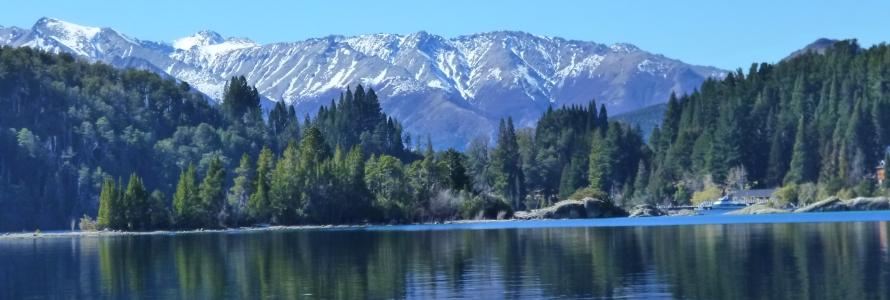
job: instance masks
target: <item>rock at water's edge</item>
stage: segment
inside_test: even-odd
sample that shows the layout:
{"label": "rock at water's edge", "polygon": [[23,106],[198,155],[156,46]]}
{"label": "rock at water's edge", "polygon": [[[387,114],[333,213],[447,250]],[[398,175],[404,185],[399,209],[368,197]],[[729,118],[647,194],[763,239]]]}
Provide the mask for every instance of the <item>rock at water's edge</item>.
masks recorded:
{"label": "rock at water's edge", "polygon": [[818,212],[828,212],[847,211],[848,209],[847,205],[843,201],[836,197],[831,197],[827,199],[799,208],[794,211],[795,213]]}
{"label": "rock at water's edge", "polygon": [[634,207],[630,212],[629,217],[648,217],[663,216],[668,214],[652,205],[644,204],[646,205],[639,205]]}
{"label": "rock at water's edge", "polygon": [[672,216],[699,216],[704,215],[693,210],[687,209],[682,209],[684,210],[680,210],[674,213],[670,213],[667,215]]}
{"label": "rock at water's edge", "polygon": [[778,209],[761,204],[757,204],[753,205],[738,210],[726,213],[723,215],[736,215],[757,214],[777,214],[790,213],[784,210]]}
{"label": "rock at water's edge", "polygon": [[844,201],[848,211],[863,211],[886,210],[890,210],[890,199],[885,197],[869,198],[861,197],[853,199]]}
{"label": "rock at water's edge", "polygon": [[558,202],[552,206],[527,213],[518,213],[514,216],[518,219],[568,219],[591,218],[600,218],[623,217],[628,216],[628,213],[610,202],[591,198],[586,198],[583,200],[566,200]]}

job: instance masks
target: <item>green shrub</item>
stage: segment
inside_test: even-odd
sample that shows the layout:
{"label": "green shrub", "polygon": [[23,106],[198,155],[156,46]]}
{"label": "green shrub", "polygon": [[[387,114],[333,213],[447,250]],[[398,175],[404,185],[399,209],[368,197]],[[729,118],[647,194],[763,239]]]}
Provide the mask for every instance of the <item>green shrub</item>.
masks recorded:
{"label": "green shrub", "polygon": [[721,191],[716,187],[712,187],[702,191],[698,191],[693,193],[692,200],[692,205],[696,206],[703,202],[712,201],[719,199],[722,195]]}
{"label": "green shrub", "polygon": [[844,180],[843,180],[839,178],[836,178],[829,181],[824,185],[824,189],[826,198],[832,196],[837,196],[839,192],[843,189],[845,185]]}
{"label": "green shrub", "polygon": [[460,214],[462,218],[471,220],[474,219],[481,214],[482,218],[487,219],[497,219],[502,218],[507,219],[512,218],[514,211],[511,205],[501,198],[490,195],[480,194],[472,197],[461,205]]}
{"label": "green shrub", "polygon": [[98,222],[92,219],[89,216],[85,215],[84,216],[80,221],[79,225],[81,230],[85,232],[96,231],[100,230],[98,223]]}
{"label": "green shrub", "polygon": [[797,188],[798,202],[801,204],[808,204],[818,202],[820,198],[818,196],[818,189],[816,185],[812,183],[806,183],[798,186]]}
{"label": "green shrub", "polygon": [[773,195],[778,199],[780,204],[793,204],[797,203],[798,199],[798,193],[797,195],[796,185],[793,184],[783,187],[776,191]]}
{"label": "green shrub", "polygon": [[611,200],[608,194],[598,189],[590,188],[583,188],[576,191],[570,196],[567,198],[570,200],[582,200],[586,198],[590,198],[607,201]]}
{"label": "green shrub", "polygon": [[876,188],[876,183],[870,180],[861,180],[855,188],[855,197],[870,197],[874,196]]}
{"label": "green shrub", "polygon": [[691,196],[688,191],[681,182],[680,184],[677,184],[677,189],[674,195],[674,200],[678,205],[690,204],[690,200]]}

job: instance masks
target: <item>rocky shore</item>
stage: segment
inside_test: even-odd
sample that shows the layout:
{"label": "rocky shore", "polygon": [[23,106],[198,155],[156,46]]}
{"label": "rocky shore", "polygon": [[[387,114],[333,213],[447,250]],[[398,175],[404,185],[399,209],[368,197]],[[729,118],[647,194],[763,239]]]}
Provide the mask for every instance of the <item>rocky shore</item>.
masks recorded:
{"label": "rocky shore", "polygon": [[737,215],[758,214],[779,214],[790,213],[787,211],[768,206],[764,204],[757,204],[755,205],[748,206],[739,210],[733,211],[724,214],[727,215]]}
{"label": "rocky shore", "polygon": [[[516,212],[513,219],[503,220],[463,220],[447,222],[442,224],[521,221],[526,220],[580,219],[634,217],[685,216],[696,216],[701,214],[693,210],[665,211],[651,205],[638,205],[628,211],[616,206],[610,202],[589,198],[582,200],[565,200],[543,209]],[[0,239],[20,239],[74,237],[97,237],[151,235],[195,234],[221,232],[246,232],[280,230],[343,228],[361,228],[373,226],[388,226],[385,224],[363,224],[359,225],[313,225],[291,226],[247,227],[220,229],[205,229],[178,231],[153,231],[149,232],[111,231],[54,232],[46,233],[6,233],[0,234]],[[862,197],[848,200],[842,200],[835,197],[795,209],[792,213],[830,212],[890,210],[890,201],[887,197],[867,198]],[[770,214],[783,214],[792,212],[763,204],[757,204],[735,211],[727,213],[725,215]]]}
{"label": "rocky shore", "polygon": [[885,197],[869,198],[861,197],[848,200],[841,200],[836,197],[831,197],[828,199],[818,202],[799,208],[793,212],[797,213],[820,212],[860,211],[890,210],[890,199]]}
{"label": "rocky shore", "polygon": [[669,214],[653,205],[639,205],[634,207],[630,212],[629,217],[648,217],[665,216]]}
{"label": "rocky shore", "polygon": [[674,211],[668,211],[668,215],[671,216],[699,216],[703,215],[693,210],[687,209],[682,209],[684,210]]}
{"label": "rocky shore", "polygon": [[59,232],[39,233],[30,232],[28,233],[6,233],[0,234],[0,239],[31,238],[48,238],[71,237],[99,237],[122,236],[155,235],[192,234],[208,233],[231,232],[235,231],[240,232],[268,231],[273,230],[321,229],[328,228],[360,228],[374,226],[385,226],[379,225],[364,224],[362,225],[316,225],[292,226],[245,227],[221,229],[203,229],[175,231],[128,231],[114,230],[92,231]]}
{"label": "rocky shore", "polygon": [[591,198],[586,198],[583,200],[567,200],[558,202],[552,206],[527,212],[518,212],[514,213],[514,218],[520,220],[560,219],[577,219],[600,218],[627,217],[628,212],[616,206],[610,202]]}
{"label": "rocky shore", "polygon": [[726,215],[763,214],[794,213],[831,212],[858,211],[867,211],[890,210],[890,199],[885,197],[867,198],[863,197],[846,200],[842,200],[836,197],[830,197],[828,199],[801,207],[794,210],[786,210],[780,209],[763,204],[752,205],[736,211],[726,213]]}

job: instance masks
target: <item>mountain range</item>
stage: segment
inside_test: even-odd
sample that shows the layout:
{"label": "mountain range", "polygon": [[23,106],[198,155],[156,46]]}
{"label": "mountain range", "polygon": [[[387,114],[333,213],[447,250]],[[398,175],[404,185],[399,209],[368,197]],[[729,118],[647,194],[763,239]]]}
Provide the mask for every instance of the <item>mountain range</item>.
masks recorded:
{"label": "mountain range", "polygon": [[671,92],[690,92],[709,77],[723,78],[728,72],[714,67],[697,66],[648,52],[626,43],[607,45],[511,31],[499,31],[447,38],[421,31],[410,35],[376,34],[347,37],[334,35],[302,41],[261,45],[246,38],[227,38],[209,29],[171,42],[146,41],[129,37],[111,28],[88,27],[50,18],[41,18],[29,29],[0,26],[0,45],[33,47],[52,52],[68,52],[83,58],[123,68],[130,67],[149,70],[186,82],[215,101],[220,101],[226,81],[233,76],[244,76],[263,95],[263,106],[269,108],[274,100],[293,104],[299,113],[314,114],[320,105],[329,104],[345,87],[360,84],[377,92],[384,112],[400,120],[408,132],[430,137],[437,148],[455,147],[462,150],[469,140],[480,135],[493,136],[500,118],[512,117],[517,127],[535,126],[534,122],[550,106],[586,105],[593,99],[606,106],[610,114],[626,112],[667,101]]}

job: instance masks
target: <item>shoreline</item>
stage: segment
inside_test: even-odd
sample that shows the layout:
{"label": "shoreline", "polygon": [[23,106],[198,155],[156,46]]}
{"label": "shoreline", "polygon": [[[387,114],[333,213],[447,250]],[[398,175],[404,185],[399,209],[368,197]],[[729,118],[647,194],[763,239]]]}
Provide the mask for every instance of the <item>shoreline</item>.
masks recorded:
{"label": "shoreline", "polygon": [[143,231],[124,231],[120,230],[108,231],[72,231],[39,233],[31,232],[24,232],[20,233],[10,232],[4,232],[0,233],[0,240],[9,239],[26,239],[49,238],[80,237],[104,237],[129,236],[173,235],[207,233],[242,232],[276,231],[299,230],[330,229],[352,229],[376,227],[386,227],[420,225],[439,225],[462,224],[476,224],[500,222],[513,222],[542,221],[540,220],[529,220],[508,219],[504,220],[462,220],[428,223],[398,224],[394,225],[388,224],[334,225],[277,225],[266,227],[241,227],[235,228],[213,229],[173,230]]}
{"label": "shoreline", "polygon": [[[244,233],[266,231],[304,230],[327,229],[355,229],[377,227],[387,227],[421,225],[481,224],[505,222],[531,222],[540,221],[596,219],[635,219],[639,217],[626,217],[596,218],[515,218],[500,220],[458,220],[441,222],[400,224],[384,224],[316,225],[278,225],[266,227],[246,227],[215,229],[176,230],[144,231],[72,231],[37,233],[31,232],[13,233],[15,232],[0,233],[0,241],[8,239],[30,239],[76,237],[103,237],[153,235],[168,235],[235,232]],[[838,209],[832,206],[846,203],[840,199],[832,198],[818,202],[792,212],[783,211],[781,215],[791,216],[789,215],[816,213],[832,213],[878,211],[889,211],[890,203],[885,199],[876,199],[860,198],[848,200],[849,204],[868,205],[880,204],[878,209],[863,209],[863,207],[855,207],[859,209]],[[656,218],[714,216],[727,215],[756,215],[758,212],[750,212],[739,214],[697,214],[690,214],[675,212],[656,216],[640,216],[645,219]],[[763,205],[748,206],[749,209],[770,208]]]}

